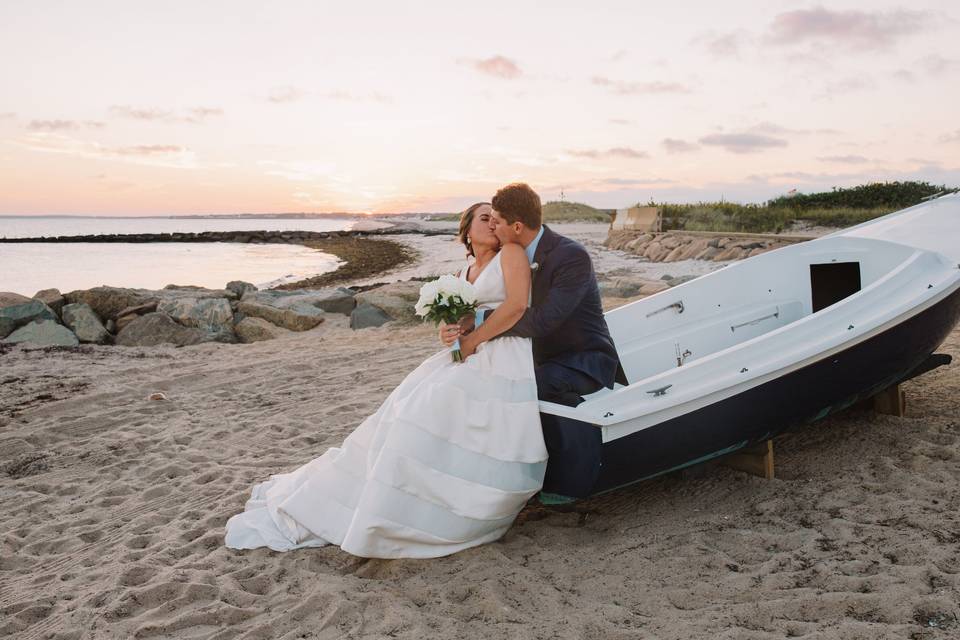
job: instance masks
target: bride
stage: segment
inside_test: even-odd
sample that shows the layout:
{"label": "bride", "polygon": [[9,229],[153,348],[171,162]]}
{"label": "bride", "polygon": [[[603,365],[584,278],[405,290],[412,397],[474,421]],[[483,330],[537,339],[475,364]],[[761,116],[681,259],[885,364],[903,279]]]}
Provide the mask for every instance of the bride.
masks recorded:
{"label": "bride", "polygon": [[[380,558],[422,558],[443,556],[501,538],[530,497],[536,494],[543,484],[547,455],[540,424],[531,339],[506,336],[483,344],[462,363],[454,363],[447,349],[434,354],[415,369],[392,391],[376,412],[364,420],[341,444],[289,473],[277,474],[254,486],[244,511],[231,517],[226,524],[225,546],[241,550],[265,546],[278,551],[335,544],[353,555]],[[510,242],[502,247],[490,227],[491,205],[478,202],[461,215],[459,238],[473,259],[458,275],[474,285],[480,306],[497,309],[484,320],[500,332],[511,328],[528,306],[531,274],[528,260],[521,244]],[[457,328],[441,327],[443,334]]]}

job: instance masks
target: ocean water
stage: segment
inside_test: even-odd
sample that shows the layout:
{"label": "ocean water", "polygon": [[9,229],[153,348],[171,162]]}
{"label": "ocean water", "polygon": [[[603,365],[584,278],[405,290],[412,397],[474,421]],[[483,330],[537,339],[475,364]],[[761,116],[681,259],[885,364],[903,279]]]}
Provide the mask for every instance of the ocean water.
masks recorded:
{"label": "ocean water", "polygon": [[[0,290],[31,296],[41,289],[57,288],[64,292],[103,285],[157,289],[172,284],[221,288],[230,280],[244,280],[263,288],[322,274],[336,269],[341,263],[336,256],[299,245],[215,242],[210,243],[0,243]],[[40,217],[0,217],[0,237],[30,237],[90,234],[188,232],[236,230],[298,230],[321,231],[348,230],[357,224],[354,219],[332,218],[296,220],[267,218],[243,219],[105,218],[44,216]]]}
{"label": "ocean water", "polygon": [[0,238],[68,236],[72,235],[192,232],[213,231],[239,231],[256,230],[289,231],[296,230],[319,231],[349,230],[360,222],[356,219],[328,217],[311,219],[235,218],[119,217],[41,216],[0,216]]}

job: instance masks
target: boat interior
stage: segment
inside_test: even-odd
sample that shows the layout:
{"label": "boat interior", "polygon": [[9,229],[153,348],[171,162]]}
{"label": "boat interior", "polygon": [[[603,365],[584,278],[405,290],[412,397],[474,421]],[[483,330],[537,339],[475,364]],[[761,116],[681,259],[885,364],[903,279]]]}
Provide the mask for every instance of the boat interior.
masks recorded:
{"label": "boat interior", "polygon": [[[789,356],[790,349],[815,343],[820,336],[844,338],[843,331],[866,322],[865,314],[877,314],[896,305],[903,307],[933,285],[935,271],[942,278],[956,277],[956,265],[948,265],[942,255],[883,240],[836,236],[793,245],[732,264],[699,278],[608,312],[605,316],[622,364],[621,383],[590,395],[575,409],[542,402],[543,412],[587,418],[611,407],[671,393],[671,383],[698,379],[703,387],[719,375],[747,371],[747,362],[772,361],[775,354]],[[749,347],[751,356],[729,357]],[[643,390],[625,395],[637,387]],[[786,329],[804,327],[802,331]]]}

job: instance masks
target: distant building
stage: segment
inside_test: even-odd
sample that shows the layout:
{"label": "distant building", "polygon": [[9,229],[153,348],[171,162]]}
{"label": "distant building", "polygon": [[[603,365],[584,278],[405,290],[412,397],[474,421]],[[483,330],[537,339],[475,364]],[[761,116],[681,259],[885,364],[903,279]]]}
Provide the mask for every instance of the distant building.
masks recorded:
{"label": "distant building", "polygon": [[611,229],[616,230],[632,230],[657,232],[661,231],[662,219],[661,210],[657,207],[634,207],[623,209],[617,209],[611,223]]}

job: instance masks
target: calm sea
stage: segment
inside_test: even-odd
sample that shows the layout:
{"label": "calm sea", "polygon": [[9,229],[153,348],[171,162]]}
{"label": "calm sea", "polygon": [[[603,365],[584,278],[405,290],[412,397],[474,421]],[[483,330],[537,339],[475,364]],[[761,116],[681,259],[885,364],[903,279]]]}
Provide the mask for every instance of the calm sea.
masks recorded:
{"label": "calm sea", "polygon": [[[332,271],[341,263],[335,256],[299,245],[219,243],[48,243],[0,244],[0,290],[31,296],[41,289],[57,288],[64,292],[103,285],[157,289],[169,284],[192,285],[221,289],[230,280],[244,280],[263,288]],[[357,224],[357,220],[340,218],[304,219],[249,218],[245,219],[189,219],[162,217],[127,218],[56,216],[0,217],[0,237],[47,237],[68,235],[260,230],[297,230],[320,231],[349,230]]]}

